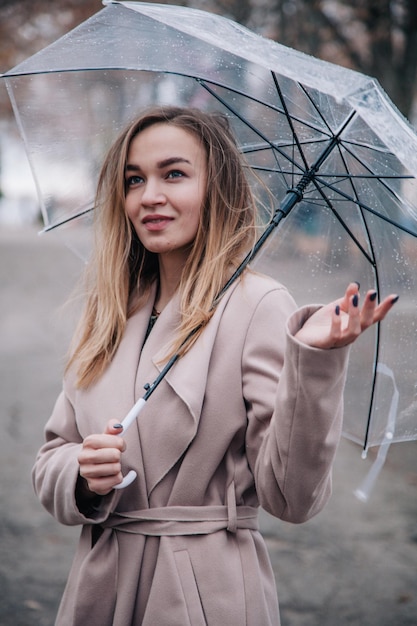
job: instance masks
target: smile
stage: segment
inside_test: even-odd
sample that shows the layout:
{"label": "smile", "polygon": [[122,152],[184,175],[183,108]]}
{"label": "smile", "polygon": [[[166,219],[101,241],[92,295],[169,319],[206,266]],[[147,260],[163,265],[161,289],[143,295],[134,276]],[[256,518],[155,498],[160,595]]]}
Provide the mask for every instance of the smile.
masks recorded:
{"label": "smile", "polygon": [[156,231],[162,229],[169,223],[174,219],[166,216],[158,215],[151,215],[146,217],[141,221],[148,230]]}

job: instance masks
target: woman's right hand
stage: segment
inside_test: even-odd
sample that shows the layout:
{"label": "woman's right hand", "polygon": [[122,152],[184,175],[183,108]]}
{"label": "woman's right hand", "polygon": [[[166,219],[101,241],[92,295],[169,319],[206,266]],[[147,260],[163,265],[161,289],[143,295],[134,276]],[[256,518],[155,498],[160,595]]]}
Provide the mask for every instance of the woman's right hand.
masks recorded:
{"label": "woman's right hand", "polygon": [[88,489],[94,494],[103,496],[107,494],[118,484],[124,479],[121,470],[121,455],[126,447],[126,441],[118,434],[121,432],[120,427],[116,420],[111,420],[107,425],[105,432],[101,434],[88,435],[83,442],[82,448],[78,456],[79,470],[80,475],[87,483]]}

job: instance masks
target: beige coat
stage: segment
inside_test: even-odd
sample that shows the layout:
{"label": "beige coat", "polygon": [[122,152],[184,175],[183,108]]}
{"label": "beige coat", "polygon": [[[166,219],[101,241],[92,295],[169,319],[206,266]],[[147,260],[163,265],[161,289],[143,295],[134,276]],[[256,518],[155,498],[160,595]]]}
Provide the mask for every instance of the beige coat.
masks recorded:
{"label": "beige coat", "polygon": [[56,623],[60,626],[263,626],[279,624],[275,582],[263,539],[257,529],[256,515],[259,504],[278,518],[297,523],[307,520],[321,509],[330,495],[332,465],[341,430],[343,390],[348,349],[323,351],[304,346],[292,336],[311,312],[308,308],[297,311],[287,290],[270,279],[250,272],[243,281],[232,287],[220,303],[211,322],[193,348],[171,370],[126,435],[127,450],[124,454],[124,472],[135,468],[139,477],[125,491],[113,491],[89,511],[79,511],[76,500],[77,456],[83,437],[103,430],[109,418],[122,419],[148,382],[153,382],[160,368],[157,364],[178,320],[176,298],[164,310],[140,353],[153,302],[130,318],[125,335],[113,361],[99,381],[86,391],[77,390],[69,375],[46,428],[46,441],[37,458],[33,473],[35,488],[44,506],[63,524],[83,524],[80,541]]}

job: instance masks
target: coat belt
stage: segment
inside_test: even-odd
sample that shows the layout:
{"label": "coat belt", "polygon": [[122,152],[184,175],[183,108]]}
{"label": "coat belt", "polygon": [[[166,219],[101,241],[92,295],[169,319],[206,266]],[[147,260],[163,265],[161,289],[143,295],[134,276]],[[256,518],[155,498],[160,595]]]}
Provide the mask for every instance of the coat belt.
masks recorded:
{"label": "coat belt", "polygon": [[115,512],[104,522],[99,525],[105,528],[110,528],[122,532],[155,536],[166,536],[209,534],[226,529],[233,533],[238,529],[247,529],[258,530],[258,513],[256,508],[248,506],[238,506],[234,508],[230,506],[169,506],[121,513]]}
{"label": "coat belt", "polygon": [[[83,626],[89,623],[91,615],[95,615],[95,623],[110,626],[113,622],[111,616],[115,610],[118,584],[119,549],[118,532],[154,536],[165,536],[210,534],[222,530],[234,532],[238,529],[258,530],[258,509],[250,506],[236,506],[234,486],[233,481],[227,490],[226,505],[212,506],[176,506],[156,507],[142,510],[111,514],[107,520],[98,524],[105,530],[89,553],[85,555],[77,573],[76,590],[77,606],[64,609],[74,611],[73,626]],[[103,592],[98,595],[94,592],[98,588]]]}

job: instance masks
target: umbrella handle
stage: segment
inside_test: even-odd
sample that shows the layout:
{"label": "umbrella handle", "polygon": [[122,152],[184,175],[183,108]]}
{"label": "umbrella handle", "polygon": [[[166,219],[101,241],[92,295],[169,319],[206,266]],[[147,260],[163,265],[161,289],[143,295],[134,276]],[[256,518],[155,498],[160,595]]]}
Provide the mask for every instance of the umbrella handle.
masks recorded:
{"label": "umbrella handle", "polygon": [[[122,437],[131,425],[136,419],[147,402],[144,398],[140,398],[135,404],[129,412],[121,423],[123,427],[121,434]],[[122,482],[117,485],[113,488],[118,490],[123,489],[131,484],[135,480],[137,476],[137,472],[133,470],[130,470],[127,475],[123,478]]]}
{"label": "umbrella handle", "polygon": [[130,470],[127,475],[123,478],[122,482],[114,486],[114,489],[119,490],[123,489],[128,486],[135,480],[137,476],[137,472],[133,470]]}

